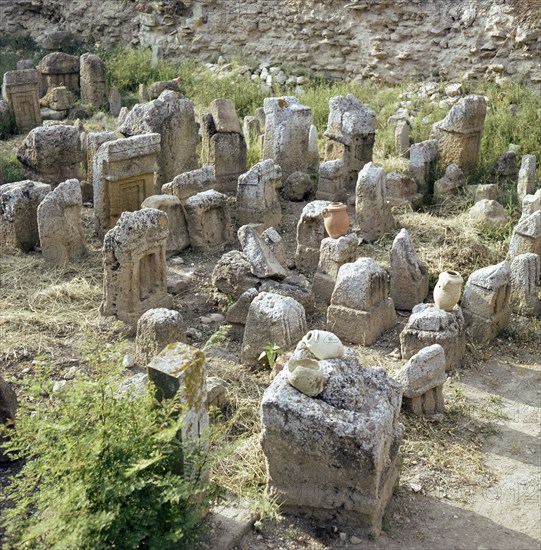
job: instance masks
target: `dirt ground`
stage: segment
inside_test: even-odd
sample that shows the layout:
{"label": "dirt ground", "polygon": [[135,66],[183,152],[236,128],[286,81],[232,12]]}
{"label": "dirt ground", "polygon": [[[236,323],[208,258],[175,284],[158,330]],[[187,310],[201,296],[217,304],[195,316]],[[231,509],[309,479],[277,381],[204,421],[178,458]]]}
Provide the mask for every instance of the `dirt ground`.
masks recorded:
{"label": "dirt ground", "polygon": [[[448,406],[448,414],[430,421],[404,417],[406,432],[402,448],[403,460],[400,482],[388,508],[381,536],[374,541],[361,529],[285,516],[259,522],[239,546],[244,550],[349,548],[382,549],[469,549],[535,550],[541,547],[541,324],[513,316],[510,328],[488,346],[478,348],[469,344],[464,366],[450,376],[444,391]],[[201,255],[188,251],[168,260],[169,269],[186,278],[186,289],[175,296],[175,304],[187,322],[190,343],[201,347],[221,329],[219,323],[209,322],[208,315],[224,311],[211,286],[210,275],[221,254]],[[256,406],[258,396],[271,381],[268,371],[255,371],[239,365],[240,339],[231,337],[217,343],[208,354],[208,373],[223,377],[227,384],[227,397],[232,403],[241,387]],[[398,355],[400,330],[407,321],[407,314],[400,314],[398,325],[371,348],[356,347],[363,366],[380,365],[391,374],[404,363]],[[58,336],[58,345],[51,350],[54,381],[67,379],[72,368],[81,368],[80,353],[81,336],[67,329]],[[3,355],[1,373],[18,391],[20,378],[33,372],[36,352]],[[287,203],[281,232],[292,265],[295,245],[295,227],[304,203]],[[99,241],[92,237],[92,209],[84,208],[84,220],[92,251],[88,263],[94,274],[100,271]],[[21,289],[22,275],[15,271],[3,273],[2,300],[7,301],[13,289]],[[374,246],[362,245],[359,253],[388,258],[391,239]],[[320,307],[308,318],[309,329],[325,328],[324,308]],[[18,464],[0,464],[0,488],[4,488],[8,477],[17,470]],[[81,273],[68,271],[59,275],[58,285],[68,283]],[[30,260],[40,274],[47,274],[37,253]],[[102,324],[97,315],[98,302],[91,304],[95,311],[94,327],[99,331]],[[91,289],[99,295],[100,280],[93,280]],[[39,292],[39,288],[26,288],[28,295]],[[258,432],[255,427],[251,435],[257,443]],[[264,468],[263,456],[259,451],[260,468]],[[0,324],[7,321],[5,313],[0,315]]]}

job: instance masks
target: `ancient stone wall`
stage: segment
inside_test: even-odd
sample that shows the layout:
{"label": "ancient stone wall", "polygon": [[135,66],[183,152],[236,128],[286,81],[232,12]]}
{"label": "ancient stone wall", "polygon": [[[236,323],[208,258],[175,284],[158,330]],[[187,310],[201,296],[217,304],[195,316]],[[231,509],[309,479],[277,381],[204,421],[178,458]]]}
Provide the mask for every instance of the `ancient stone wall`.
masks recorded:
{"label": "ancient stone wall", "polygon": [[514,79],[524,75],[532,83],[541,82],[541,70],[535,62],[541,53],[541,30],[528,28],[517,19],[511,0],[298,0],[232,0],[194,1],[162,0],[153,1],[112,0],[96,3],[89,0],[24,0],[1,5],[0,32],[30,31],[35,37],[52,28],[91,37],[103,45],[117,44],[141,46],[161,45],[167,55],[212,61],[222,54],[227,61],[235,56],[249,60],[304,68],[312,73],[329,77],[358,76],[396,83],[405,78],[461,77],[465,74],[475,77],[506,75]]}

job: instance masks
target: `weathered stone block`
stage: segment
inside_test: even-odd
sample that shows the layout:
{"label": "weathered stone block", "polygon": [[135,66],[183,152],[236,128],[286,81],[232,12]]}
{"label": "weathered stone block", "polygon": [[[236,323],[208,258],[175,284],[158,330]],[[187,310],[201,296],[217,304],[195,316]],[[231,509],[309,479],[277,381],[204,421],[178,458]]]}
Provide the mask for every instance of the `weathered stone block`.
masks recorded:
{"label": "weathered stone block", "polygon": [[232,241],[231,219],[226,196],[214,190],[210,190],[195,195],[189,198],[185,204],[185,210],[191,246],[197,248],[204,250],[210,250],[221,247],[226,243]]}
{"label": "weathered stone block", "polygon": [[190,241],[185,214],[180,200],[175,195],[152,195],[144,200],[141,206],[143,208],[154,208],[162,211],[167,214],[169,225],[169,233],[166,246],[166,250],[167,254],[173,254],[186,248],[190,245]]}
{"label": "weathered stone block", "polygon": [[171,308],[172,298],[167,293],[167,270],[165,258],[165,250],[168,233],[168,221],[165,213],[155,209],[145,208],[134,212],[123,212],[116,225],[105,235],[103,248],[104,262],[104,298],[99,311],[105,316],[115,316],[129,325],[134,326],[142,314],[147,310],[160,307]]}
{"label": "weathered stone block", "polygon": [[48,262],[54,264],[64,264],[81,258],[87,254],[87,249],[81,221],[82,198],[80,182],[76,178],[59,184],[53,191],[46,196],[37,208],[37,217],[40,243],[44,259]]}
{"label": "weathered stone block", "polygon": [[429,282],[428,266],[419,260],[416,253],[408,233],[406,229],[402,229],[394,240],[391,251],[391,285],[390,283],[391,295],[396,309],[401,310],[412,310],[414,306],[424,301],[428,294]]}
{"label": "weathered stone block", "polygon": [[286,350],[299,341],[306,332],[306,324],[305,311],[302,305],[292,298],[266,292],[260,292],[250,304],[242,346],[241,357],[242,362],[246,364],[255,364],[267,345],[272,342],[284,350]]}
{"label": "weathered stone block", "polygon": [[401,353],[403,359],[408,359],[427,346],[438,344],[444,349],[446,361],[446,371],[457,369],[461,364],[466,350],[465,325],[464,317],[458,305],[450,312],[444,311],[431,304],[418,304],[413,308],[412,313],[400,335]]}
{"label": "weathered stone block", "polygon": [[320,248],[321,242],[325,236],[325,231],[322,212],[330,203],[329,201],[317,200],[309,203],[304,207],[297,225],[296,245],[296,250],[295,259],[297,270],[305,275],[310,276],[316,271],[319,260]]}
{"label": "weathered stone block", "polygon": [[94,207],[97,231],[101,236],[116,223],[122,213],[135,211],[140,209],[142,202],[154,192],[157,171],[158,167],[156,162],[160,151],[160,134],[146,134],[138,136],[106,142],[100,146],[95,156],[93,167]]}
{"label": "weathered stone block", "polygon": [[511,290],[511,269],[505,261],[499,264],[479,269],[471,274],[465,286],[463,298],[461,304],[468,333],[476,343],[482,344],[491,341],[507,324],[511,314],[510,304]]}
{"label": "weathered stone block", "polygon": [[265,392],[261,404],[262,426],[262,445],[267,461],[268,479],[267,490],[282,506],[284,510],[344,524],[367,526],[374,536],[379,535],[383,515],[398,477],[399,447],[404,428],[399,422],[401,391],[399,384],[389,378],[382,369],[361,366],[351,349],[346,348],[344,358],[319,361],[325,377],[325,390],[316,398],[311,398],[299,392],[288,383],[285,370],[279,373]]}
{"label": "weathered stone block", "polygon": [[27,252],[34,250],[39,244],[39,235],[37,217],[37,208],[51,190],[51,186],[40,182],[25,180],[0,186],[0,247],[15,247]]}
{"label": "weathered stone block", "polygon": [[186,325],[180,313],[177,311],[164,308],[157,308],[146,311],[140,318],[137,323],[136,346],[136,360],[139,366],[145,366],[168,345],[177,342],[185,342],[186,338]]}
{"label": "weathered stone block", "polygon": [[276,227],[280,224],[282,215],[277,190],[280,185],[282,173],[280,167],[271,159],[256,163],[249,171],[238,178],[237,197],[237,220],[240,226],[251,223],[262,224],[262,230],[272,226]]}
{"label": "weathered stone block", "polygon": [[375,262],[369,258],[360,258],[356,262],[343,265],[339,269],[334,290],[331,299],[331,304],[327,311],[327,320],[328,328],[340,338],[352,343],[370,346],[378,340],[382,333],[393,327],[396,321],[396,314],[393,301],[388,296],[388,278],[386,272]]}

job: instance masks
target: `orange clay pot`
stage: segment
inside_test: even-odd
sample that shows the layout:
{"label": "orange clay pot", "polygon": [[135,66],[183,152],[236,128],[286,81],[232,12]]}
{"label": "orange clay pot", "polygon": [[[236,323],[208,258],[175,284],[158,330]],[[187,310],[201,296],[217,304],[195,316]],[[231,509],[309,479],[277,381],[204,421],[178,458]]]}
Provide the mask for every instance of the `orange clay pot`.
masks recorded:
{"label": "orange clay pot", "polygon": [[347,234],[349,227],[349,218],[347,213],[345,204],[333,202],[321,212],[324,219],[324,225],[327,232],[330,237],[336,239]]}

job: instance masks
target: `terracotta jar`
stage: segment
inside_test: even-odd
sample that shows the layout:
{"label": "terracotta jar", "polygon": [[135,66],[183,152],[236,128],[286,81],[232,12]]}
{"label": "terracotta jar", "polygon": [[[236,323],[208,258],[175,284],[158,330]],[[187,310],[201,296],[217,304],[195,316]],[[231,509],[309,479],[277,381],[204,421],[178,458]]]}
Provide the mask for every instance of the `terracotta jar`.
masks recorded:
{"label": "terracotta jar", "polygon": [[349,227],[349,218],[346,209],[346,205],[342,203],[337,203],[333,202],[321,212],[324,219],[324,225],[327,232],[330,237],[336,239],[347,234]]}
{"label": "terracotta jar", "polygon": [[460,299],[462,289],[463,279],[458,272],[452,270],[448,270],[440,273],[438,281],[434,289],[434,300],[437,307],[442,310],[447,311],[451,311]]}

